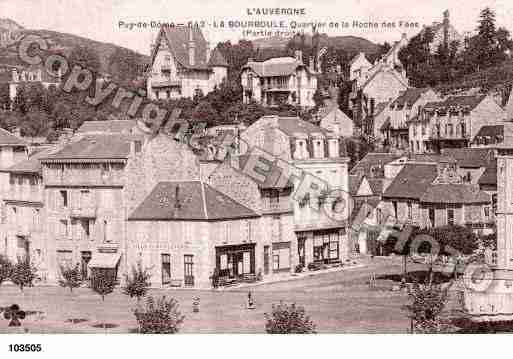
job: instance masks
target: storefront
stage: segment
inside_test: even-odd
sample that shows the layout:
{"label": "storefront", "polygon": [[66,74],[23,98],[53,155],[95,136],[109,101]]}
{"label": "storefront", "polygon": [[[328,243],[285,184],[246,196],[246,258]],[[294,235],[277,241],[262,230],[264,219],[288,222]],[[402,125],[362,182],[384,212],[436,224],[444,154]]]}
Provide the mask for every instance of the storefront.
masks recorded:
{"label": "storefront", "polygon": [[221,284],[225,282],[229,282],[238,281],[253,277],[255,276],[255,244],[243,244],[239,245],[219,246],[215,248],[216,254],[216,270]]}

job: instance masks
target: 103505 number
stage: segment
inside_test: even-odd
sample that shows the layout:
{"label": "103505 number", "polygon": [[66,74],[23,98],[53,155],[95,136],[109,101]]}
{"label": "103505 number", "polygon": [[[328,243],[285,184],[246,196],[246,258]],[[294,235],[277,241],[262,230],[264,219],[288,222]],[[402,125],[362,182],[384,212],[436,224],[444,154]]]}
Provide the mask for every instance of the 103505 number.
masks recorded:
{"label": "103505 number", "polygon": [[9,344],[9,351],[12,352],[41,352],[42,348],[41,344]]}

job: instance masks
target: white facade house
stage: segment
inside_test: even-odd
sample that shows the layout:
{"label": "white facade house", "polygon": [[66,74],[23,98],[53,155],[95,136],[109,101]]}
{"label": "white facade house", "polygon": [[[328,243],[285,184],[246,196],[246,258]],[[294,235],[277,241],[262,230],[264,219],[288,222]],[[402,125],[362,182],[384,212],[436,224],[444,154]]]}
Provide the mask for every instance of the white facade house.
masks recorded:
{"label": "white facade house", "polygon": [[227,77],[228,64],[218,49],[211,50],[200,29],[182,26],[183,27],[162,27],[152,47],[151,60],[151,71],[148,77],[147,84],[148,97],[153,100],[160,99],[173,99],[187,97],[191,98],[198,93],[206,94],[211,91]]}
{"label": "white facade house", "polygon": [[283,103],[300,106],[306,108],[315,107],[314,94],[317,89],[317,71],[314,70],[313,59],[309,60],[311,65],[307,67],[303,62],[301,51],[296,51],[295,57],[279,57],[260,62],[249,59],[246,65],[242,68],[241,79],[241,84],[243,88],[243,102],[246,103],[253,101],[260,103],[264,106],[276,106]]}

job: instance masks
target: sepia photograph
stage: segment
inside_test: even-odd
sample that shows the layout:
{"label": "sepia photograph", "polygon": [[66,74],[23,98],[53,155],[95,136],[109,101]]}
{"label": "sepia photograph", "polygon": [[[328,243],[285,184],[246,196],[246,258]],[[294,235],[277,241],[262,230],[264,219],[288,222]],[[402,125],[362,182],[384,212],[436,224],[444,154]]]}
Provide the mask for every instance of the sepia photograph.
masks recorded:
{"label": "sepia photograph", "polygon": [[[72,350],[85,338],[116,338],[136,347],[155,337],[159,346],[171,336],[142,336],[149,334],[399,334],[398,347],[405,338],[424,338],[429,334],[512,334],[513,330],[513,4],[506,0],[433,1],[363,0],[282,1],[118,0],[0,0],[0,330],[1,352],[14,357],[21,352],[45,353],[45,338],[59,339]],[[194,343],[230,348],[239,336],[193,336]],[[325,351],[313,355],[330,355],[330,343],[352,336],[320,336]],[[245,346],[266,341],[261,336],[243,336]],[[372,347],[366,338],[357,345]]]}

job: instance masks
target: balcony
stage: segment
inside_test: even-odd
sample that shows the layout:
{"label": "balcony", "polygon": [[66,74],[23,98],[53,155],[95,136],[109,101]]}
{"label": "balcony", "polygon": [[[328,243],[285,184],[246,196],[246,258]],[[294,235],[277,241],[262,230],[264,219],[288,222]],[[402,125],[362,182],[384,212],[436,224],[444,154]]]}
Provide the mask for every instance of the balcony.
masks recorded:
{"label": "balcony", "polygon": [[74,207],[69,209],[69,214],[70,218],[96,218],[97,216],[97,206],[95,205],[86,205],[88,206],[84,206]]}
{"label": "balcony", "polygon": [[262,85],[262,89],[265,91],[292,91],[294,88],[288,85],[290,84],[286,83],[273,83],[267,84],[267,83]]}

